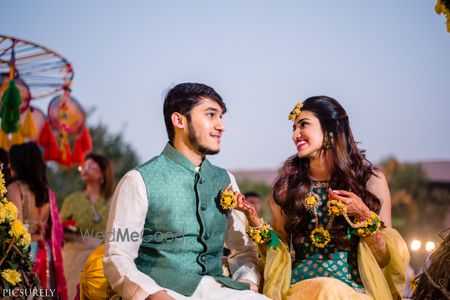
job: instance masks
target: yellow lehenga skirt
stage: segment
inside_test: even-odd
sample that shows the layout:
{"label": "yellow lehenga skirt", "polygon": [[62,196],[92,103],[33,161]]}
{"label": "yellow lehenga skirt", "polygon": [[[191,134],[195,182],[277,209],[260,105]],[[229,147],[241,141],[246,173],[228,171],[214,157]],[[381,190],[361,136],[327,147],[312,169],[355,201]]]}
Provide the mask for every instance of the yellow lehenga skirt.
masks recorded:
{"label": "yellow lehenga skirt", "polygon": [[288,246],[281,241],[279,246],[268,248],[266,255],[264,273],[264,284],[263,293],[272,299],[277,300],[319,300],[332,299],[336,300],[353,299],[368,299],[379,300],[400,299],[402,295],[406,278],[406,271],[409,261],[409,253],[406,244],[400,235],[395,229],[390,228],[386,228],[381,231],[385,239],[390,256],[390,262],[381,270],[369,247],[364,241],[360,241],[358,245],[358,265],[359,271],[365,290],[365,294],[359,293],[338,279],[325,277],[304,280],[290,286],[291,272],[291,259]]}

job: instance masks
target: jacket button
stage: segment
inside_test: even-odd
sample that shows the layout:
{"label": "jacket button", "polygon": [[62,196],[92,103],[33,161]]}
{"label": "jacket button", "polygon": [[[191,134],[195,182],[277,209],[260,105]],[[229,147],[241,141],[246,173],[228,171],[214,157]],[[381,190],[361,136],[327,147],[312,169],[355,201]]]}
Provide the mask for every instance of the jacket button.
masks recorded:
{"label": "jacket button", "polygon": [[201,183],[199,184],[203,184],[205,182],[205,178],[201,178],[199,182]]}
{"label": "jacket button", "polygon": [[201,258],[200,258],[202,262],[206,262],[206,256],[201,256]]}
{"label": "jacket button", "polygon": [[208,240],[210,238],[210,234],[208,233],[206,233],[204,237],[205,240]]}
{"label": "jacket button", "polygon": [[202,204],[201,206],[201,210],[204,211],[207,209],[207,205],[206,204]]}

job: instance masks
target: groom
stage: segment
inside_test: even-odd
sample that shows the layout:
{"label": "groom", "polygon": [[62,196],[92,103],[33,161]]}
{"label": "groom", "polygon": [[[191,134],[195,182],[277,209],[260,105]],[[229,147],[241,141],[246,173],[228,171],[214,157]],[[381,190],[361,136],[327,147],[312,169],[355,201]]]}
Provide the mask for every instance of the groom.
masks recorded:
{"label": "groom", "polygon": [[[106,232],[119,230],[142,234],[140,240],[128,239],[107,241],[105,246],[104,271],[112,287],[125,299],[269,299],[257,293],[259,278],[257,270],[257,254],[254,243],[245,234],[244,215],[237,211],[224,211],[217,202],[222,191],[231,183],[234,189],[238,188],[233,176],[225,170],[210,163],[205,156],[219,153],[221,138],[225,128],[222,118],[227,109],[220,95],[211,87],[197,83],[182,83],[172,88],[167,94],[164,104],[164,118],[169,140],[161,154],[126,174],[120,182],[114,195]],[[231,279],[222,275],[222,255],[224,246],[231,250],[229,265],[232,275]]]}

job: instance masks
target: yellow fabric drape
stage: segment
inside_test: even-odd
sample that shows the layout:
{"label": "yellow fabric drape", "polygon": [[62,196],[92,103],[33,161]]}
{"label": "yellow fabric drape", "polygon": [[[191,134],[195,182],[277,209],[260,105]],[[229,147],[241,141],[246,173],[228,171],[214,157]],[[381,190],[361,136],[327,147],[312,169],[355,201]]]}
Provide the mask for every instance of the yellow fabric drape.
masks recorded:
{"label": "yellow fabric drape", "polygon": [[336,300],[372,300],[371,296],[361,293],[356,292],[354,289],[338,279],[329,277],[318,277],[316,278],[304,280],[297,283],[290,287],[287,296],[287,300],[327,300],[331,299]]}
{"label": "yellow fabric drape", "polygon": [[366,290],[375,300],[382,299],[401,299],[406,279],[406,272],[410,258],[407,246],[403,239],[395,229],[390,228],[386,228],[381,231],[385,240],[390,256],[389,264],[382,269],[380,268],[366,242],[360,242],[358,246],[358,265],[362,282]]}
{"label": "yellow fabric drape", "polygon": [[275,300],[297,300],[304,299],[308,300],[317,299],[367,299],[382,300],[397,299],[401,298],[406,278],[406,269],[409,262],[409,255],[406,243],[395,229],[390,228],[386,228],[380,231],[384,236],[390,257],[389,264],[381,270],[369,247],[363,240],[358,244],[358,265],[362,282],[366,291],[365,295],[357,292],[339,280],[332,278],[321,277],[305,280],[290,286],[291,274],[291,260],[288,246],[282,242],[277,248],[268,248],[264,273],[264,279],[265,281],[263,291],[265,295]]}
{"label": "yellow fabric drape", "polygon": [[287,245],[280,240],[280,245],[276,247],[268,247],[266,254],[264,272],[264,282],[263,293],[271,299],[285,299],[290,286],[291,270],[291,257]]}

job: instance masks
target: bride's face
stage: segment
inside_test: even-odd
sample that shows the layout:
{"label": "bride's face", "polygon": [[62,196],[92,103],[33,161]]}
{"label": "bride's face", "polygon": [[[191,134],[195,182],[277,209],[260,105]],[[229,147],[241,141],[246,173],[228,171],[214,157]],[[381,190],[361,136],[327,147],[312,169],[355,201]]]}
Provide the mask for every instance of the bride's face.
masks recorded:
{"label": "bride's face", "polygon": [[316,157],[320,150],[322,149],[324,136],[322,128],[319,120],[311,111],[303,110],[295,120],[293,127],[293,134],[292,138],[295,145],[297,149],[297,154],[299,157],[312,158]]}

